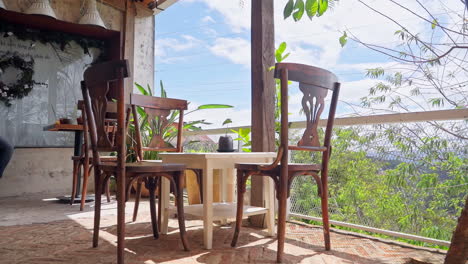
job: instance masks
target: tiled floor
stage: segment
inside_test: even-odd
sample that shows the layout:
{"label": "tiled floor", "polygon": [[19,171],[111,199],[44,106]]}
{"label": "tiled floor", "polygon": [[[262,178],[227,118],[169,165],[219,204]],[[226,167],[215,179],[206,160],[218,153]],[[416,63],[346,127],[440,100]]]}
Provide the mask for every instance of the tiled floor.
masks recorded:
{"label": "tiled floor", "polygon": [[[38,263],[115,263],[116,240],[115,201],[107,205],[103,211],[101,240],[98,248],[91,248],[91,238],[92,216],[90,212],[80,213],[77,206],[71,206],[40,199],[0,199],[0,263]],[[229,226],[215,226],[213,247],[212,251],[203,249],[202,221],[196,220],[187,220],[187,226],[191,252],[182,251],[176,220],[170,220],[170,233],[155,241],[151,235],[150,221],[146,201],[141,206],[138,222],[128,223],[126,229],[126,263],[140,263],[144,264],[159,263],[274,263],[276,256],[276,240],[265,236],[265,231],[244,227],[241,233],[237,248],[230,247],[233,229]],[[385,263],[407,263],[413,258],[431,263],[443,263],[444,254],[433,250],[404,246],[400,244],[390,243],[337,231],[331,233],[332,251],[324,251],[322,232],[322,228],[289,224],[287,243],[285,249],[287,263],[370,263],[374,264]],[[128,219],[130,219],[133,203],[129,202],[127,207]],[[93,211],[88,206],[86,211]]]}

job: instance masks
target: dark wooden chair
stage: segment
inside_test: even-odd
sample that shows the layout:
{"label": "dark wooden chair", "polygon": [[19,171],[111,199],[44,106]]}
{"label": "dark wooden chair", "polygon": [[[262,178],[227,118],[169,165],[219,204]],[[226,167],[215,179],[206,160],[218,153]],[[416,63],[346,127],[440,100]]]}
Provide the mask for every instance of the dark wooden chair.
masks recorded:
{"label": "dark wooden chair", "polygon": [[[143,178],[149,190],[154,193],[157,178],[165,177],[174,185],[181,240],[185,250],[189,250],[186,236],[182,190],[184,182],[184,175],[185,165],[178,164],[143,162],[127,163],[119,161],[125,160],[126,153],[122,153],[125,148],[125,113],[123,84],[122,80],[128,76],[128,67],[126,59],[119,61],[112,61],[91,66],[85,71],[82,89],[91,142],[94,169],[96,197],[95,202],[95,213],[93,239],[93,247],[97,247],[99,235],[101,203],[101,196],[103,192],[103,184],[110,177],[114,175],[117,179],[117,195],[118,213],[117,232],[118,242],[117,249],[119,263],[123,261],[124,245],[125,207],[126,195],[125,182],[130,183],[136,179]],[[108,93],[111,87],[116,81],[119,86],[116,100],[118,105],[116,115],[118,123],[123,125],[117,127],[118,132],[114,141],[106,130],[106,113],[110,112],[108,108]],[[150,207],[154,239],[159,237],[154,200],[150,200]],[[100,158],[100,152],[117,152],[118,162],[102,162]]]}
{"label": "dark wooden chair", "polygon": [[[235,248],[239,234],[243,215],[243,196],[245,192],[247,178],[254,175],[269,176],[274,180],[279,204],[278,221],[278,239],[277,262],[282,262],[285,238],[286,218],[286,205],[290,192],[290,187],[294,177],[301,175],[309,175],[314,178],[318,186],[318,193],[321,201],[325,246],[326,250],[330,250],[329,218],[328,213],[328,192],[327,188],[328,176],[328,165],[331,152],[331,137],[340,86],[335,75],[326,70],[306,65],[290,63],[277,63],[275,69],[274,77],[281,80],[281,121],[280,146],[276,160],[271,164],[236,164],[237,174],[237,211],[235,231],[231,245]],[[301,139],[296,146],[289,146],[288,129],[288,81],[299,82],[299,88],[304,95],[302,99],[302,106],[306,119],[306,129]],[[321,164],[291,164],[288,160],[288,150],[322,152]],[[332,94],[323,144],[320,143],[318,129],[318,125],[321,114],[325,108],[325,99],[330,90]]]}
{"label": "dark wooden chair", "polygon": [[[177,99],[148,96],[135,94],[130,94],[130,101],[133,119],[133,123],[135,130],[135,134],[137,161],[150,162],[161,162],[157,160],[144,160],[144,152],[148,151],[169,152],[182,152],[183,113],[187,108],[187,101]],[[152,136],[150,139],[148,146],[143,146],[140,128],[140,117],[137,110],[138,107],[144,111],[146,115],[146,118],[152,129]],[[136,198],[134,208],[133,221],[136,221],[139,205],[139,201],[141,197],[142,185],[142,179],[136,179],[138,182],[136,192]],[[175,147],[174,147],[164,140],[164,133],[170,129],[177,129],[177,134],[176,138],[177,142]],[[176,128],[168,119],[172,113],[172,111],[179,111],[179,118]],[[150,199],[155,200],[155,194],[150,192]],[[159,203],[158,210],[160,215],[161,207]]]}
{"label": "dark wooden chair", "polygon": [[[71,198],[70,202],[71,206],[74,202],[76,197],[77,182],[78,178],[78,172],[82,166],[83,172],[83,178],[82,191],[80,205],[80,211],[83,211],[86,199],[88,182],[89,176],[93,167],[92,162],[92,158],[89,154],[89,134],[85,111],[84,110],[84,103],[81,99],[78,103],[77,108],[82,111],[83,129],[83,136],[84,140],[83,142],[81,155],[77,156],[72,156],[73,165],[72,190]],[[112,139],[115,139],[116,127],[116,122],[113,120],[107,120],[107,129]],[[100,156],[102,162],[117,162],[117,157],[115,156]],[[110,202],[110,198],[109,181],[105,185],[105,190],[107,201]],[[109,102],[109,104],[114,104],[116,103]]]}
{"label": "dark wooden chair", "polygon": [[[186,100],[148,96],[136,94],[131,94],[130,99],[135,130],[137,160],[147,162],[161,162],[157,160],[144,160],[144,152],[148,151],[165,152],[183,152],[182,140],[183,128],[183,120],[184,112],[187,108],[188,104]],[[139,106],[144,111],[147,119],[150,124],[153,133],[148,146],[143,146],[139,122],[140,118],[137,109]],[[137,185],[133,219],[135,222],[137,217],[142,188],[142,179],[135,179],[139,181]],[[172,133],[177,133],[175,146],[169,143],[164,140],[164,134],[172,129]],[[169,122],[168,117],[170,120],[173,111],[179,111],[179,117],[177,122]],[[195,173],[200,187],[201,170],[196,169],[192,169]],[[158,214],[161,215],[161,206],[160,199],[158,199],[159,203],[158,210]],[[150,192],[150,199],[156,199],[152,197]]]}

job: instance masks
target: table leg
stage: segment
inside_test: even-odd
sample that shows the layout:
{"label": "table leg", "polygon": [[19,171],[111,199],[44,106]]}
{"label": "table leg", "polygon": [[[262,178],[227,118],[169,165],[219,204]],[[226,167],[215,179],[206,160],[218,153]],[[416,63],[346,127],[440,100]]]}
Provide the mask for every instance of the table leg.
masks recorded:
{"label": "table leg", "polygon": [[209,161],[206,161],[203,171],[203,210],[204,214],[203,218],[204,226],[204,244],[206,249],[212,249],[213,225],[213,210],[212,206],[213,202],[213,169]]}
{"label": "table leg", "polygon": [[264,192],[265,190],[264,196],[265,202],[264,200],[265,206],[268,210],[266,216],[266,222],[269,236],[275,236],[275,201],[274,188],[274,184],[273,180],[269,177],[264,177]]}
{"label": "table leg", "polygon": [[[221,203],[225,203],[226,201],[226,181],[227,169],[219,169],[219,195],[220,199],[219,199]],[[221,218],[221,225],[226,225],[227,223],[227,218],[223,218],[222,220]]]}
{"label": "table leg", "polygon": [[226,190],[227,188],[226,195],[226,201],[229,202],[234,202],[236,181],[235,180],[235,176],[236,170],[231,168],[226,170]]}
{"label": "table leg", "polygon": [[161,198],[160,196],[161,202],[161,208],[162,206],[161,215],[159,216],[161,219],[161,233],[163,234],[167,234],[168,232],[168,226],[169,214],[168,210],[169,206],[170,182],[169,180],[163,177],[162,176],[161,183]]}
{"label": "table leg", "polygon": [[[83,135],[83,131],[76,130],[75,132],[74,143],[74,156],[80,156],[82,153],[82,147]],[[77,179],[76,194],[74,198],[76,198],[81,192],[81,175],[82,177],[81,170],[81,165],[79,168],[78,166]]]}
{"label": "table leg", "polygon": [[223,203],[226,201],[225,198],[225,188],[226,180],[225,182],[226,170],[224,169],[219,169],[219,202]]}

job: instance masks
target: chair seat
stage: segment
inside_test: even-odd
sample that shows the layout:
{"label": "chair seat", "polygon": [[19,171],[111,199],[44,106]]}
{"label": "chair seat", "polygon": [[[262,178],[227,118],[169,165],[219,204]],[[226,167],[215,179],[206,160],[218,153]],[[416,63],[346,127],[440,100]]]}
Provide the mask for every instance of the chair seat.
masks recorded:
{"label": "chair seat", "polygon": [[[293,163],[289,163],[288,166],[288,170],[291,171],[320,171],[323,167],[319,164],[309,164]],[[272,164],[268,163],[235,163],[235,168],[240,170],[261,171],[261,170],[265,171],[264,167]],[[281,164],[278,164],[275,170],[281,170]]]}
{"label": "chair seat", "polygon": [[[106,162],[118,161],[117,160],[117,156],[100,156],[101,161]],[[72,156],[72,160],[75,161],[79,161],[83,159],[84,161],[84,157],[78,156]],[[89,157],[89,162],[92,163],[92,157]]]}
{"label": "chair seat", "polygon": [[[144,161],[143,162],[127,163],[125,164],[126,172],[129,173],[142,173],[163,172],[168,172],[183,171],[187,168],[184,164],[174,163],[149,162]],[[114,171],[117,166],[117,162],[103,162],[100,167],[104,171]]]}

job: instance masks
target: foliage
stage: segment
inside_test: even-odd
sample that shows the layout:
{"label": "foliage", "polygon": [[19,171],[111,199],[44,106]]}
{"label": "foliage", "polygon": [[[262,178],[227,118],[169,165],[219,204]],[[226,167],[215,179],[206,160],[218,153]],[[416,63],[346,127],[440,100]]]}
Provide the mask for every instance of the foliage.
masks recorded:
{"label": "foliage", "polygon": [[[329,170],[330,212],[331,219],[444,240],[450,240],[457,218],[464,204],[468,182],[468,151],[463,141],[441,130],[433,129],[427,123],[417,123],[408,128],[408,125],[380,125],[371,127],[334,128],[333,149]],[[310,177],[298,177],[293,185],[292,194],[293,211],[309,215],[320,214],[320,200],[316,193],[316,186]],[[319,161],[320,156],[312,157],[302,152],[293,152],[292,158],[293,162],[314,162]],[[418,245],[427,245],[421,242],[406,241]],[[415,131],[419,136],[411,135]]]}
{"label": "foliage", "polygon": [[[168,125],[162,127],[162,121],[157,117],[153,120],[149,120],[147,115],[143,108],[139,106],[137,106],[139,125],[143,146],[148,146],[148,145],[156,134],[160,134],[165,142],[171,146],[177,135],[177,129],[175,124],[179,119],[180,112],[177,110],[173,110],[170,114],[168,120],[167,118]],[[134,123],[132,119],[129,126],[129,133],[132,139],[130,145],[127,149],[132,150],[129,156],[129,160],[136,161],[136,155],[134,151],[136,143],[134,135],[135,135]],[[184,113],[184,117],[196,111],[204,110],[228,108],[232,108],[232,106],[223,104],[207,104],[198,106],[196,109]],[[189,131],[196,131],[201,130],[200,125],[211,124],[204,120],[188,121],[184,122],[183,129]],[[142,95],[153,96],[153,91],[149,85],[145,88],[136,82],[135,85]],[[158,153],[154,151],[146,151],[143,158],[147,160],[153,160],[158,159]],[[160,94],[162,98],[167,98],[167,93],[161,80],[160,82]]]}
{"label": "foliage", "polygon": [[83,49],[83,53],[90,55],[89,50],[92,48],[96,48],[100,50],[99,57],[92,63],[96,63],[103,60],[106,56],[105,42],[101,40],[97,40],[88,38],[82,36],[53,31],[32,29],[19,24],[14,24],[1,21],[0,26],[0,34],[4,34],[4,37],[16,36],[19,40],[30,41],[33,47],[35,42],[39,42],[45,44],[53,44],[58,46],[63,52],[71,42],[75,42],[77,44]]}
{"label": "foliage", "polygon": [[226,135],[227,137],[227,133],[229,128],[229,124],[233,123],[231,122],[233,121],[229,118],[228,118],[222,123],[223,127],[225,125],[227,126],[226,131]]}
{"label": "foliage", "polygon": [[233,132],[237,134],[239,136],[233,140],[240,141],[243,143],[242,146],[242,151],[245,152],[251,152],[251,143],[252,145],[251,139],[251,135],[250,137],[251,132],[251,128],[239,128],[239,130],[230,130]]}
{"label": "foliage", "polygon": [[286,19],[292,15],[294,21],[299,21],[302,17],[305,12],[311,21],[314,16],[320,17],[327,11],[329,7],[333,7],[335,0],[304,0],[289,0],[286,4],[284,8],[283,13],[284,19]]}

